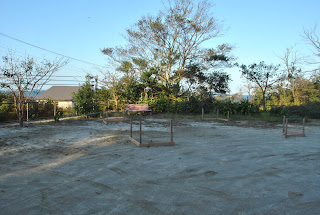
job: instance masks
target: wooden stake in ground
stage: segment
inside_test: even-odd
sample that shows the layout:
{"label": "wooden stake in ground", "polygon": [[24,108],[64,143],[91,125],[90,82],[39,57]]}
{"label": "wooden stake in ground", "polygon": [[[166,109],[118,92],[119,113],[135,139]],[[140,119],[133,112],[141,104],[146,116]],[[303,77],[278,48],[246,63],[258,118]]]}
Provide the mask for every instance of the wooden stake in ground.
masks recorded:
{"label": "wooden stake in ground", "polygon": [[305,136],[305,118],[303,118],[303,136]]}
{"label": "wooden stake in ground", "polygon": [[293,131],[289,131],[288,128],[288,118],[285,118],[284,116],[283,121],[285,121],[284,130],[284,132],[285,138],[292,137],[305,137],[305,118],[303,118],[302,133],[301,132]]}
{"label": "wooden stake in ground", "polygon": [[170,125],[170,130],[171,128],[170,134],[171,138],[170,139],[173,144],[173,121],[171,118]]}
{"label": "wooden stake in ground", "polygon": [[142,123],[140,118],[140,144],[142,144]]}
{"label": "wooden stake in ground", "polygon": [[285,130],[285,138],[289,137],[288,136],[287,134],[288,132],[288,120],[286,117]]}
{"label": "wooden stake in ground", "polygon": [[132,118],[130,118],[130,136],[132,139]]}
{"label": "wooden stake in ground", "polygon": [[202,120],[204,120],[204,108],[202,108]]}

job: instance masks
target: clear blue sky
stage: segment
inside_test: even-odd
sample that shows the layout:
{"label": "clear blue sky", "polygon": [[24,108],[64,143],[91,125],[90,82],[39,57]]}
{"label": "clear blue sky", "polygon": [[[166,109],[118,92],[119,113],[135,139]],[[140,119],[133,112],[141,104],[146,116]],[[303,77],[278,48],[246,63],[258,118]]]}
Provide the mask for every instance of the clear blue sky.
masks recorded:
{"label": "clear blue sky", "polygon": [[[107,63],[106,58],[100,51],[101,48],[125,45],[125,41],[121,35],[125,33],[125,29],[132,25],[144,15],[151,14],[156,14],[163,5],[161,0],[96,0],[92,1],[72,0],[65,1],[59,0],[30,0],[26,1],[20,0],[0,0],[0,32],[10,36],[43,48],[75,58],[103,66]],[[239,58],[237,62],[247,64],[263,61],[276,64],[280,62],[276,54],[281,55],[286,48],[294,45],[303,54],[310,54],[310,48],[302,38],[303,29],[309,29],[316,23],[320,24],[320,17],[319,12],[320,0],[270,0],[266,1],[254,0],[217,0],[211,2],[215,4],[213,11],[216,18],[223,21],[225,27],[229,29],[226,35],[205,43],[204,47],[215,47],[221,43],[229,43],[235,45],[234,55]],[[6,55],[8,48],[12,48],[19,55],[29,54],[39,59],[44,58],[52,59],[59,56],[40,50],[0,35],[0,55]],[[70,64],[56,75],[85,76],[86,73],[98,74],[93,65],[72,60]],[[228,70],[232,77],[233,81],[230,86],[232,93],[236,93],[241,83],[240,74],[236,68]],[[75,78],[79,81],[84,79],[80,77]]]}

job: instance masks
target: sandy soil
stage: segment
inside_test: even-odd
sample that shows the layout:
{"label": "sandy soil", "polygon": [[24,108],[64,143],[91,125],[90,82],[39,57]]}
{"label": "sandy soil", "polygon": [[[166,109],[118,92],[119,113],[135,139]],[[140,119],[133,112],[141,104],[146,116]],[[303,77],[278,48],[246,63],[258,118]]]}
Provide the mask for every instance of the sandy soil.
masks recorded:
{"label": "sandy soil", "polygon": [[[0,127],[0,214],[318,214],[320,210],[320,128],[315,122],[306,126],[306,137],[284,138],[281,125],[269,125],[245,122],[238,122],[233,124],[212,122],[203,122],[188,120],[175,120],[174,135],[175,146],[140,148],[128,140],[129,130],[129,123],[125,122],[104,124],[101,120],[77,120],[54,123],[29,124],[24,128],[13,127]],[[147,118],[143,120],[143,142],[152,141],[166,142],[170,140],[170,129],[168,119]],[[139,139],[138,122],[134,121],[134,138]],[[298,125],[293,125],[292,130],[298,130]]]}

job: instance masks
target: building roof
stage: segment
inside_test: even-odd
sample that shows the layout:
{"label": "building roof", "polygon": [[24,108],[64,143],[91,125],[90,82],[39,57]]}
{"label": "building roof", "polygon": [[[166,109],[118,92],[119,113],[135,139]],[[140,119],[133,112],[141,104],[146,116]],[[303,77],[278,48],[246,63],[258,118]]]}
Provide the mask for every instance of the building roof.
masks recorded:
{"label": "building roof", "polygon": [[57,101],[72,101],[72,94],[73,92],[77,92],[79,88],[79,86],[53,86],[35,98],[37,100],[46,100],[50,97],[52,100]]}

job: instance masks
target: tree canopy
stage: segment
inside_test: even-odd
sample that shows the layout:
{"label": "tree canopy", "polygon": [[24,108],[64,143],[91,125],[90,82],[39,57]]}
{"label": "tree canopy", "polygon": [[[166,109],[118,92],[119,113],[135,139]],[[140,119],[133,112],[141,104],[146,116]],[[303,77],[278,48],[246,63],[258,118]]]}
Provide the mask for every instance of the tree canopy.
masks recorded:
{"label": "tree canopy", "polygon": [[278,75],[279,66],[269,65],[265,64],[263,61],[258,64],[254,63],[248,66],[244,65],[241,65],[240,67],[242,74],[243,77],[250,81],[256,83],[260,90],[261,90],[262,96],[262,101],[263,107],[265,110],[266,106],[266,100],[265,95],[268,89],[270,89],[279,79],[279,73]]}
{"label": "tree canopy", "polygon": [[[192,64],[201,67],[201,72],[205,73],[206,82],[212,90],[218,89],[215,86],[225,85],[224,90],[220,89],[215,92],[224,93],[227,91],[228,78],[213,78],[214,75],[222,76],[217,68],[220,62],[226,62],[231,63],[235,58],[231,56],[231,51],[233,47],[227,44],[217,45],[217,48],[205,49],[200,46],[207,41],[222,35],[223,31],[223,27],[220,21],[212,15],[212,6],[209,1],[205,0],[197,2],[190,0],[173,0],[175,1],[168,1],[168,5],[155,16],[151,15],[143,17],[130,28],[126,30],[125,38],[128,43],[127,47],[113,47],[105,48],[101,50],[111,61],[114,66],[132,81],[133,78],[140,79],[146,85],[151,79],[158,83],[152,83],[152,86],[145,86],[152,88],[156,86],[169,93],[173,93],[176,97],[183,94],[183,82],[189,81]],[[149,81],[145,80],[147,76]],[[194,73],[193,77],[197,76]],[[211,64],[209,69],[209,62]]]}

